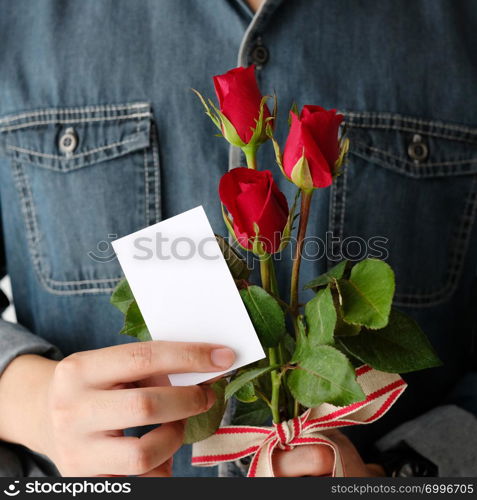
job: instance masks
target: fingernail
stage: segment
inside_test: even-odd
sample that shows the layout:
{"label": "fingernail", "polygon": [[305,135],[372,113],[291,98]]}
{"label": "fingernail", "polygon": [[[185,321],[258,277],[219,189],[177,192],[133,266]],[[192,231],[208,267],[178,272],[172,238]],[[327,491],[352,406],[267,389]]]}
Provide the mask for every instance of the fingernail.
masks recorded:
{"label": "fingernail", "polygon": [[208,387],[207,387],[206,391],[207,403],[207,408],[208,408],[212,407],[216,400],[216,394],[214,390],[212,388]]}
{"label": "fingernail", "polygon": [[218,348],[211,351],[211,360],[212,364],[221,369],[225,369],[230,367],[233,363],[235,359],[235,354],[231,349],[227,348]]}

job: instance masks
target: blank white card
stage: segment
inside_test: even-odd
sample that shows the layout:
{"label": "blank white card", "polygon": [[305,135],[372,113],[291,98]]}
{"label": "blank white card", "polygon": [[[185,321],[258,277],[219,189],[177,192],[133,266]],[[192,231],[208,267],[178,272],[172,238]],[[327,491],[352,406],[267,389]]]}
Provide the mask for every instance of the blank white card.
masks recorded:
{"label": "blank white card", "polygon": [[[226,345],[236,352],[236,361],[229,371],[262,359],[265,355],[218,244],[204,210],[200,206],[114,241],[112,245],[153,339],[184,342],[205,342]],[[200,383],[226,372],[173,374],[169,376],[172,385],[191,385]]]}

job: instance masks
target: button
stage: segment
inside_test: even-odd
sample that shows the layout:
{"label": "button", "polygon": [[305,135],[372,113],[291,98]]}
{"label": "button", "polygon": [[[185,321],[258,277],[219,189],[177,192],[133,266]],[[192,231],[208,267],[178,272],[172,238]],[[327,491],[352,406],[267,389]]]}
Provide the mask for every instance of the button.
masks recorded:
{"label": "button", "polygon": [[269,52],[267,48],[263,45],[262,44],[258,44],[252,49],[251,54],[251,59],[252,63],[258,66],[261,66],[265,64],[268,60],[269,56]]}
{"label": "button", "polygon": [[73,128],[67,128],[59,140],[59,148],[64,154],[68,155],[72,154],[75,149],[76,149],[78,142],[77,134]]}
{"label": "button", "polygon": [[412,141],[408,147],[408,156],[416,162],[420,162],[425,160],[428,156],[429,151],[428,147],[419,134],[415,134]]}

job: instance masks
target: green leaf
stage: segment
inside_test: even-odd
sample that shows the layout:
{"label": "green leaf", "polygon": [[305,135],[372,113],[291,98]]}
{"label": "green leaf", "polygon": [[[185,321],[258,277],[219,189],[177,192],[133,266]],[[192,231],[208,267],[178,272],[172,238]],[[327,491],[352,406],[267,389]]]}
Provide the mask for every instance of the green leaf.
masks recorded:
{"label": "green leaf", "polygon": [[[265,111],[266,103],[270,96],[263,96],[260,103],[259,110],[259,116],[254,127],[251,128],[253,134],[248,143],[247,146],[255,147],[260,144],[266,141],[268,137],[265,132],[266,128],[266,122],[264,122]],[[275,96],[274,110],[276,113],[276,98]]]}
{"label": "green leaf", "polygon": [[334,333],[334,337],[351,336],[358,335],[362,327],[359,325],[355,325],[345,322],[343,318],[343,311],[342,307],[339,302],[339,298],[337,293],[333,293],[333,299],[337,315],[337,319],[335,328]]}
{"label": "green leaf", "polygon": [[277,368],[277,366],[268,366],[266,367],[256,368],[245,371],[238,376],[230,382],[227,386],[225,390],[225,399],[227,400],[232,396],[240,389],[245,385],[255,379],[272,370]]}
{"label": "green leaf", "polygon": [[290,128],[291,124],[291,115],[292,111],[295,115],[299,116],[300,114],[297,103],[295,102],[293,102],[291,107],[290,110],[288,118],[288,125]]}
{"label": "green leaf", "polygon": [[305,285],[303,289],[311,289],[327,285],[332,281],[341,279],[343,277],[348,261],[344,260],[338,264],[330,269],[325,273],[319,276]]}
{"label": "green leaf", "polygon": [[209,103],[211,107],[219,118],[221,126],[220,128],[223,135],[226,140],[235,146],[242,148],[246,145],[240,137],[231,121],[217,108],[213,102],[209,99]]}
{"label": "green leaf", "polygon": [[383,328],[387,325],[393,296],[395,288],[394,274],[390,266],[383,261],[375,259],[367,259],[353,266],[349,280],[340,279],[338,286],[342,302],[343,312],[343,319],[348,323],[365,326],[371,329]]}
{"label": "green leaf", "polygon": [[232,421],[232,425],[242,425],[259,426],[264,424],[271,416],[271,411],[267,404],[263,400],[259,399],[253,403],[248,404],[246,403],[238,403]]}
{"label": "green leaf", "polygon": [[282,173],[286,178],[288,178],[287,174],[285,172],[282,161],[282,154],[280,150],[280,147],[278,143],[274,137],[273,129],[270,124],[269,122],[266,127],[266,132],[269,138],[271,139],[275,155],[276,162]]}
{"label": "green leaf", "polygon": [[148,341],[152,339],[143,318],[138,306],[134,300],[129,306],[126,312],[124,328],[120,332],[120,334],[128,335],[136,338],[142,341]]}
{"label": "green leaf", "polygon": [[308,336],[310,343],[315,345],[326,344],[332,344],[334,332],[337,317],[332,295],[330,288],[328,287],[319,291],[305,306],[305,316],[308,329]]}
{"label": "green leaf", "polygon": [[347,357],[354,369],[361,367],[363,364],[363,362],[351,354],[344,346],[341,342],[337,341],[332,345],[341,352]]}
{"label": "green leaf", "polygon": [[258,399],[256,395],[254,386],[252,382],[249,382],[244,385],[235,393],[235,397],[240,401],[244,403],[251,403],[257,400]]}
{"label": "green leaf", "polygon": [[135,300],[129,285],[125,278],[118,283],[113,292],[109,302],[125,314],[133,301]]}
{"label": "green leaf", "polygon": [[249,314],[251,320],[259,338],[263,346],[268,347],[276,347],[286,332],[285,323],[285,315],[279,303],[268,293],[261,287],[253,285],[241,290],[240,294]]}
{"label": "green leaf", "polygon": [[206,102],[204,98],[197,90],[192,88],[191,90],[195,93],[200,100],[205,110],[205,114],[209,117],[218,129],[221,130],[220,122],[219,119],[210,107]]}
{"label": "green leaf", "polygon": [[226,379],[221,379],[211,386],[215,391],[217,398],[215,403],[207,412],[188,418],[186,424],[185,429],[184,444],[190,444],[205,439],[214,433],[220,425],[226,406],[224,395],[225,386],[227,383]]}
{"label": "green leaf", "polygon": [[226,239],[219,235],[215,235],[218,244],[221,250],[225,260],[234,279],[238,280],[242,279],[247,280],[251,272],[247,265],[245,261],[235,249],[231,246],[229,244]]}
{"label": "green leaf", "polygon": [[389,324],[384,329],[371,331],[364,329],[358,336],[341,338],[338,340],[352,355],[376,369],[381,371],[395,373],[404,373],[433,367],[441,365],[440,361],[427,338],[415,321],[397,310],[393,309],[390,316]]}
{"label": "green leaf", "polygon": [[290,335],[288,333],[283,337],[282,342],[282,344],[286,359],[285,361],[288,361],[292,357],[296,347],[296,343],[294,338]]}
{"label": "green leaf", "polygon": [[303,405],[307,407],[313,407],[325,402],[340,406],[348,405],[365,399],[365,394],[357,382],[355,372],[351,364],[345,355],[331,346],[324,345],[311,347],[300,360],[297,368],[290,373],[287,380],[288,387],[294,397]]}
{"label": "green leaf", "polygon": [[303,315],[299,315],[296,320],[297,322],[297,326],[296,347],[292,358],[290,363],[296,363],[305,356],[307,355],[310,349],[308,337],[307,337],[305,324]]}

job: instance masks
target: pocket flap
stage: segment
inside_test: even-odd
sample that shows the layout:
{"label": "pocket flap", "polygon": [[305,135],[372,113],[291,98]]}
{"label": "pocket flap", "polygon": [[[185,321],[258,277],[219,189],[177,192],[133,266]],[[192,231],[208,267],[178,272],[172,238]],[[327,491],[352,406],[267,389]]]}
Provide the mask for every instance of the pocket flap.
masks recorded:
{"label": "pocket flap", "polygon": [[58,171],[66,172],[121,156],[139,149],[147,148],[150,142],[151,110],[149,103],[131,103],[122,105],[110,105],[38,110],[0,119],[0,131],[7,154],[19,161]]}
{"label": "pocket flap", "polygon": [[430,121],[394,114],[366,112],[344,112],[350,140],[350,152],[383,167],[414,178],[437,177],[477,173],[477,129],[461,125],[436,121]]}

